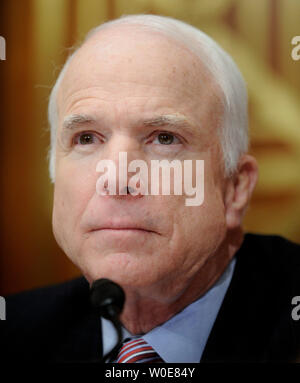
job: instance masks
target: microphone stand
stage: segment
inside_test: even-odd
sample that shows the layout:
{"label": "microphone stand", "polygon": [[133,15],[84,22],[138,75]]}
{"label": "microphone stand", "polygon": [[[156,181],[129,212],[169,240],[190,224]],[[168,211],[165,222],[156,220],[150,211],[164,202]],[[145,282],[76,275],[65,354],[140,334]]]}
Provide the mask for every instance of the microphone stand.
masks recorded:
{"label": "microphone stand", "polygon": [[119,316],[122,312],[125,300],[125,294],[122,288],[117,284],[107,279],[102,278],[97,280],[93,282],[90,291],[90,301],[97,314],[110,321],[113,325],[116,331],[118,338],[117,343],[113,349],[102,358],[101,362],[104,363],[108,360],[114,359],[122,343],[122,328],[121,324],[119,320]]}

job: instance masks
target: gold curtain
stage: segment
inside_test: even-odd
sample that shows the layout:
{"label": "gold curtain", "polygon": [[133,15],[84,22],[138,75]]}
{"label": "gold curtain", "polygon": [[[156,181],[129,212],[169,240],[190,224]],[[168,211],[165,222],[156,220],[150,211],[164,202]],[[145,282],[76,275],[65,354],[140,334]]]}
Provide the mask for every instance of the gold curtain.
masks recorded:
{"label": "gold curtain", "polygon": [[60,281],[76,276],[80,273],[67,259],[54,241],[51,226],[51,216],[53,188],[49,181],[46,159],[49,141],[49,134],[46,116],[47,103],[50,89],[71,47],[81,40],[89,29],[105,21],[124,14],[151,13],[175,17],[195,25],[216,39],[236,60],[248,83],[251,139],[251,152],[257,157],[260,168],[260,178],[245,220],[245,226],[248,231],[280,234],[300,243],[300,61],[294,61],[291,56],[291,41],[293,36],[300,35],[300,1],[295,0],[88,0],[5,0],[0,2],[0,35],[6,38],[6,61],[0,61],[1,101],[1,192],[2,199],[1,232],[2,255],[0,259],[1,273],[1,295]]}

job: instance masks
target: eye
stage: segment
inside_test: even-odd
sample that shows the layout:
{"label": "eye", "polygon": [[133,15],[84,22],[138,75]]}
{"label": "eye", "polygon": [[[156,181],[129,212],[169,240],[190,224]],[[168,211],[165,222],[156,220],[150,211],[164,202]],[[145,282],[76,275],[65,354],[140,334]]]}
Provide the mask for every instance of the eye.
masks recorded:
{"label": "eye", "polygon": [[74,140],[74,144],[77,145],[90,145],[94,143],[95,143],[96,139],[94,134],[93,133],[85,132],[83,133],[81,133],[76,136],[75,136]]}
{"label": "eye", "polygon": [[161,134],[160,132],[154,140],[153,143],[157,143],[157,140],[159,144],[166,145],[177,144],[181,143],[179,139],[177,137],[170,133],[166,132],[162,132]]}

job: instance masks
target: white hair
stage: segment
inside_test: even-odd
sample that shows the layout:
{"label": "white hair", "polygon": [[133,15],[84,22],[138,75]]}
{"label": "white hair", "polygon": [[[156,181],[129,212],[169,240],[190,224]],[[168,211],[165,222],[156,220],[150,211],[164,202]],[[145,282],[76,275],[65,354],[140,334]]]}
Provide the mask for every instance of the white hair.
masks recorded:
{"label": "white hair", "polygon": [[[223,155],[224,167],[226,176],[231,176],[236,170],[240,156],[248,151],[248,132],[247,91],[245,82],[237,66],[233,60],[214,40],[198,29],[184,22],[168,17],[153,15],[129,15],[105,23],[91,30],[87,35],[83,43],[100,30],[106,28],[123,24],[136,25],[147,30],[156,31],[161,33],[184,45],[188,49],[196,55],[206,67],[211,74],[218,85],[222,93],[224,110],[223,116],[222,127],[218,132]],[[48,110],[48,115],[51,131],[51,139],[49,155],[49,164],[50,178],[54,183],[55,175],[55,156],[56,134],[58,122],[57,97],[57,93],[65,73],[72,59],[80,47],[68,58],[60,73],[50,95]]]}

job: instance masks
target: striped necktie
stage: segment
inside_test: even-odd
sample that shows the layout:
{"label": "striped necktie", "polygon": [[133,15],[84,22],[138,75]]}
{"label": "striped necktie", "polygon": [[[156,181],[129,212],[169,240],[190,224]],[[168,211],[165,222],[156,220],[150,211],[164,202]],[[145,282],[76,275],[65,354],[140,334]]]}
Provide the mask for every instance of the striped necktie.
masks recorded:
{"label": "striped necktie", "polygon": [[123,343],[123,345],[120,350],[115,363],[164,363],[164,362],[151,346],[141,338],[137,338]]}

